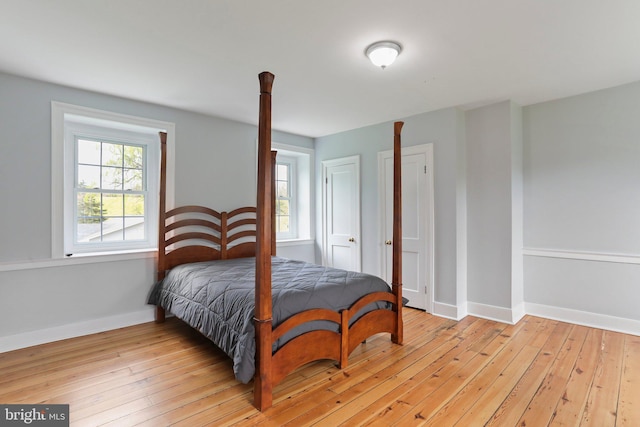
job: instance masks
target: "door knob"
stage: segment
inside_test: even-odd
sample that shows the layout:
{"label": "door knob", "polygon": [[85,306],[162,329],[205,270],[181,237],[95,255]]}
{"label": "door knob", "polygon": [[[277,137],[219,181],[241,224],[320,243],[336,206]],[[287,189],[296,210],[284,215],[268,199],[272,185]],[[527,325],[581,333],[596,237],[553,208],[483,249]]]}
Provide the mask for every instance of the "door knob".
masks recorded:
{"label": "door knob", "polygon": [[387,245],[391,245],[392,243],[392,241],[390,240],[386,240],[385,243]]}
{"label": "door knob", "polygon": [[350,242],[355,242],[355,238],[351,237],[347,240]]}

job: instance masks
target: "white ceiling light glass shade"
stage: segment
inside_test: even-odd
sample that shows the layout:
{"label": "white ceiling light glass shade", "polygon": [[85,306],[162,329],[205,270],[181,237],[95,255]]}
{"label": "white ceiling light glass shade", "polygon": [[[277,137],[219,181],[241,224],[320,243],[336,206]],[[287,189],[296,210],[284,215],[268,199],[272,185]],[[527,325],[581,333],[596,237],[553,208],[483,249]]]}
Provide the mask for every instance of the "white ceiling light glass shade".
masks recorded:
{"label": "white ceiling light glass shade", "polygon": [[384,69],[387,66],[393,63],[402,50],[400,45],[397,43],[389,41],[380,41],[382,42],[377,42],[369,46],[366,50],[366,55],[374,65],[378,66]]}

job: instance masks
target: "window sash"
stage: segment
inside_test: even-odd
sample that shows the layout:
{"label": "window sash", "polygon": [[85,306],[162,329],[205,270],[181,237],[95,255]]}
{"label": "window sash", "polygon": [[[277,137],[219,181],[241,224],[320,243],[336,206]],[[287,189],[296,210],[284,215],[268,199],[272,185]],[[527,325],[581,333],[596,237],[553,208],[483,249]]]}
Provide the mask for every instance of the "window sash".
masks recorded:
{"label": "window sash", "polygon": [[[276,162],[276,239],[292,239],[297,238],[296,203],[296,185],[294,177],[296,176],[296,159],[284,156],[278,156]],[[288,210],[286,214],[279,214],[281,204],[287,204]],[[286,194],[281,195],[279,183],[284,183],[287,189]],[[278,166],[285,166],[287,171],[285,177],[280,176],[281,168]],[[282,229],[285,224],[288,226],[288,230],[282,231]]]}
{"label": "window sash", "polygon": [[[147,155],[148,151],[146,145],[108,139],[102,139],[76,134],[74,138],[75,144],[74,212],[73,233],[74,246],[79,247],[112,241],[123,242],[146,242],[149,238],[149,229],[144,224],[148,222],[149,200],[147,189]],[[140,190],[126,189],[125,184],[126,171],[140,171]],[[104,184],[105,168],[110,168],[119,173],[119,189]],[[92,181],[87,185],[81,185],[80,167],[95,169],[97,173],[96,182]],[[121,147],[118,163],[110,164],[105,159],[105,150],[109,147]],[[121,207],[115,213],[106,208],[105,198],[111,196],[120,198]],[[137,150],[141,150],[140,164],[127,164],[127,152],[134,155]],[[142,200],[142,212],[135,215],[128,208],[128,202],[134,205],[137,198]],[[90,153],[91,145],[98,149],[96,153]],[[81,206],[90,211],[80,212]],[[88,200],[89,206],[83,205],[84,200]]]}
{"label": "window sash", "polygon": [[[64,200],[64,255],[109,252],[156,248],[157,212],[157,196],[152,195],[156,192],[149,187],[150,182],[157,190],[159,171],[150,169],[151,159],[159,158],[159,137],[155,128],[144,132],[127,129],[118,129],[118,122],[112,125],[85,123],[74,118],[65,121],[65,174],[63,194]],[[99,156],[89,159],[80,157],[80,140],[84,144],[99,143]],[[94,215],[84,215],[80,212],[81,196],[97,200]],[[128,163],[126,159],[127,152],[142,149],[140,164]],[[95,168],[90,174],[85,176],[93,175],[91,185],[82,185],[80,178],[82,168]],[[133,188],[125,188],[125,179],[127,174],[134,175],[138,173],[142,176]],[[113,154],[104,151],[111,147],[116,147],[115,163],[111,164],[105,157]],[[117,177],[111,182],[106,182],[105,178],[110,170]],[[111,205],[111,212],[104,212],[105,202]],[[97,222],[88,222],[91,216],[97,217]],[[87,218],[87,222],[83,222],[81,218]]]}

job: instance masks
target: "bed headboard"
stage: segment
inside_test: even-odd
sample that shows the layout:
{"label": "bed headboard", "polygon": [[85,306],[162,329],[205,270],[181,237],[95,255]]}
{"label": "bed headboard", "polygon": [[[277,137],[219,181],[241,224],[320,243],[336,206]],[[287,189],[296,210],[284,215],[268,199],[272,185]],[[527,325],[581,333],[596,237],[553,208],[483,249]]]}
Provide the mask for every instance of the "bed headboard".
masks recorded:
{"label": "bed headboard", "polygon": [[256,207],[244,207],[228,212],[219,212],[209,208],[198,206],[182,206],[166,212],[164,220],[165,226],[162,232],[164,236],[159,252],[159,259],[164,258],[162,264],[159,263],[159,274],[183,263],[187,263],[243,257],[255,256],[256,216]]}

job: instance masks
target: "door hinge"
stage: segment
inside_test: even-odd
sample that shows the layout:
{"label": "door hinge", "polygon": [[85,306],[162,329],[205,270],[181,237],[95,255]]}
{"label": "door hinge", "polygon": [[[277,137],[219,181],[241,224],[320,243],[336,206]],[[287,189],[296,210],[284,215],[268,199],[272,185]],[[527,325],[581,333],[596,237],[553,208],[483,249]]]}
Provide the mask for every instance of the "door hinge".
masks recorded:
{"label": "door hinge", "polygon": [[325,183],[328,184],[328,177],[325,178]]}
{"label": "door hinge", "polygon": [[425,164],[424,169],[424,174],[427,174],[427,167]]}

